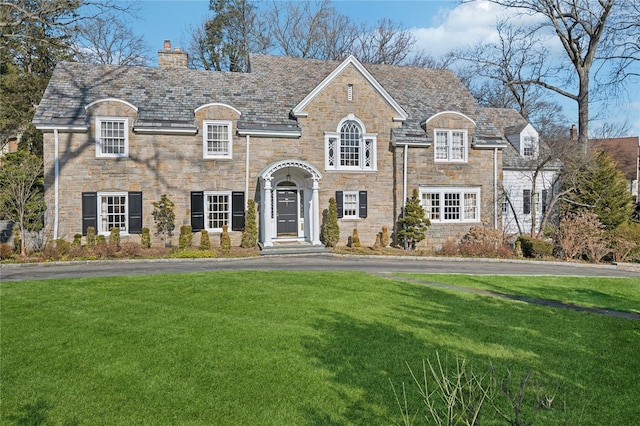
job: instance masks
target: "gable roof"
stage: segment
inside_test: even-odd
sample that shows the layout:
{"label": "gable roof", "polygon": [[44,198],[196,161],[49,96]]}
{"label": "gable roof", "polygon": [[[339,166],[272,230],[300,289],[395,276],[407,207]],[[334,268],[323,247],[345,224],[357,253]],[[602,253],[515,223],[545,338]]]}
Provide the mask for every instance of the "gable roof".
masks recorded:
{"label": "gable roof", "polygon": [[[530,125],[515,109],[505,108],[484,108],[485,113],[489,116],[499,130],[503,133],[505,137],[512,135],[519,135],[526,127]],[[522,156],[512,143],[508,143],[506,148],[502,150],[503,165],[503,169],[525,170],[529,169],[533,166],[532,162],[533,160]],[[561,165],[560,160],[552,160],[543,169],[558,169]],[[549,146],[542,140],[538,139],[539,149],[543,150]]]}
{"label": "gable roof", "polygon": [[62,62],[57,65],[33,120],[37,128],[70,127],[86,128],[88,118],[85,106],[104,98],[116,98],[138,108],[138,116],[134,125],[137,129],[169,129],[196,130],[194,111],[200,106],[212,103],[222,103],[235,108],[241,113],[237,129],[261,131],[301,132],[294,114],[305,105],[305,100],[342,65],[354,64],[385,98],[404,121],[401,128],[393,129],[392,138],[396,141],[409,141],[422,144],[431,143],[421,123],[441,111],[457,111],[471,118],[477,125],[473,140],[474,147],[507,146],[503,136],[458,78],[450,71],[388,65],[361,64],[352,57],[342,62],[264,55],[251,55],[251,73],[212,72],[179,68],[166,68],[102,65]]}
{"label": "gable roof", "polygon": [[406,121],[407,115],[400,105],[396,102],[358,60],[352,54],[347,58],[326,77],[298,104],[292,110],[294,117],[305,116],[304,110],[309,103],[327,86],[349,66],[353,66],[375,89],[391,107],[395,111],[397,115],[394,119],[396,121]]}
{"label": "gable roof", "polygon": [[625,175],[628,180],[634,180],[638,178],[638,163],[640,156],[639,146],[640,142],[640,137],[634,137],[613,138],[601,139],[590,139],[589,142],[598,150],[607,153],[616,163],[618,167]]}

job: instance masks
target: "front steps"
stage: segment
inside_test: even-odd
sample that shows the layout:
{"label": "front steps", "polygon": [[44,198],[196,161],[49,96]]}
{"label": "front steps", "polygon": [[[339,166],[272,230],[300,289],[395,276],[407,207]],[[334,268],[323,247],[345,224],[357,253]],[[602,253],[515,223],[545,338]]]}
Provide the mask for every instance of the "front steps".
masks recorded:
{"label": "front steps", "polygon": [[329,253],[329,250],[325,247],[321,245],[312,245],[308,242],[304,241],[282,241],[280,242],[276,240],[271,247],[264,247],[260,244],[260,255],[266,256],[269,255],[292,255],[315,254],[324,254]]}

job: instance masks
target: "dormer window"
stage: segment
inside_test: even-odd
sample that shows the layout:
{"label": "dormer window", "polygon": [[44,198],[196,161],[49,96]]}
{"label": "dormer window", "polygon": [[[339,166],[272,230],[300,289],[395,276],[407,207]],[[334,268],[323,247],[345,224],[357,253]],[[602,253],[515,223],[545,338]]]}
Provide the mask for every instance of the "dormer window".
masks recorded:
{"label": "dormer window", "polygon": [[522,154],[523,156],[528,158],[532,158],[536,156],[536,139],[531,136],[524,136],[523,138],[522,149]]}
{"label": "dormer window", "polygon": [[128,150],[129,146],[128,139],[128,118],[97,117],[96,120],[96,133],[95,137],[96,143],[96,157],[128,157]]}
{"label": "dormer window", "polygon": [[436,162],[467,162],[468,140],[467,135],[467,131],[463,130],[453,130],[435,129],[435,146],[434,153]]}
{"label": "dormer window", "polygon": [[203,157],[216,159],[227,158],[232,158],[232,123],[229,121],[203,121]]}

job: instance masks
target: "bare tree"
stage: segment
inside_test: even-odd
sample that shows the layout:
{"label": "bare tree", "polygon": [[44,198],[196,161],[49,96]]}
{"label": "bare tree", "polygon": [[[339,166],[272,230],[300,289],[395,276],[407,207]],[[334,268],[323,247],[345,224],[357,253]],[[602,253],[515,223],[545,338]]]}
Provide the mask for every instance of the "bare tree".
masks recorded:
{"label": "bare tree", "polygon": [[133,13],[137,7],[137,1],[130,1],[124,2],[116,0],[0,0],[0,37],[26,37],[19,28],[26,23],[37,23],[44,24],[56,31],[67,33],[74,30],[77,23],[97,18],[114,11],[118,11],[126,13]]}
{"label": "bare tree", "polygon": [[267,12],[270,30],[270,35],[277,51],[286,56],[331,60],[342,59],[349,53],[359,33],[359,29],[348,17],[337,12],[329,0],[314,2],[307,0],[299,2],[279,2],[274,0]]}
{"label": "bare tree", "polygon": [[0,212],[15,223],[19,230],[21,242],[21,255],[26,257],[26,231],[30,229],[38,230],[41,224],[40,219],[45,210],[43,194],[43,163],[41,159],[30,153],[22,151],[8,154],[0,169]]}
{"label": "bare tree", "polygon": [[489,0],[490,2],[544,19],[531,32],[532,37],[546,30],[550,29],[555,33],[565,52],[570,67],[562,68],[558,71],[570,70],[572,76],[578,80],[577,93],[573,93],[563,87],[564,85],[555,83],[558,75],[537,76],[533,75],[529,78],[518,78],[514,76],[513,84],[535,84],[555,92],[577,102],[578,106],[578,141],[586,152],[588,144],[589,108],[589,92],[591,80],[590,73],[596,57],[600,43],[607,29],[608,20],[614,10],[615,0]]}
{"label": "bare tree", "polygon": [[81,23],[77,28],[76,41],[74,48],[76,58],[83,62],[98,64],[131,65],[146,65],[148,61],[147,53],[149,49],[142,36],[136,36],[131,27],[122,20],[115,16],[108,16]]}

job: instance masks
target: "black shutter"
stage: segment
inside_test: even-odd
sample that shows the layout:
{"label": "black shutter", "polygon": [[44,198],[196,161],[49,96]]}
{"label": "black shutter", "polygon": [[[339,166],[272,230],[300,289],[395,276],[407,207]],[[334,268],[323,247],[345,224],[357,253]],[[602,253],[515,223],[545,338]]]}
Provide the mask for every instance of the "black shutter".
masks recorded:
{"label": "black shutter", "polygon": [[129,192],[128,195],[129,219],[129,228],[128,232],[131,234],[142,234],[142,192]]}
{"label": "black shutter", "polygon": [[245,222],[245,205],[244,192],[239,191],[235,192],[235,190],[232,194],[232,210],[231,231],[243,231]]}
{"label": "black shutter", "polygon": [[93,226],[97,233],[97,192],[82,192],[82,235],[86,236],[88,227]]}
{"label": "black shutter", "polygon": [[342,218],[343,216],[343,191],[336,191],[336,198],[337,214],[338,218]]}
{"label": "black shutter", "polygon": [[547,210],[548,200],[548,189],[547,191],[546,189],[542,191],[542,212],[543,216],[545,214]]}
{"label": "black shutter", "polygon": [[367,216],[367,191],[359,191],[359,217],[362,218],[366,218]]}
{"label": "black shutter", "polygon": [[204,229],[204,192],[191,192],[191,224],[193,232],[198,232]]}
{"label": "black shutter", "polygon": [[527,189],[523,190],[523,214],[530,214],[531,212],[531,190]]}

